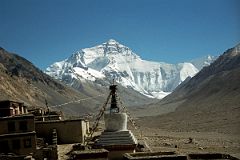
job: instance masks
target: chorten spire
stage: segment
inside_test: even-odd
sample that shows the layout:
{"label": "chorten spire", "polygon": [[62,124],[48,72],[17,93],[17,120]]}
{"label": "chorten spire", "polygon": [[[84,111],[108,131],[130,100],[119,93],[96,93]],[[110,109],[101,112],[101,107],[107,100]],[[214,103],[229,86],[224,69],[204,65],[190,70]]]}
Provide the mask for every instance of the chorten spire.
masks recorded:
{"label": "chorten spire", "polygon": [[110,85],[109,90],[110,88],[111,100],[110,113],[119,113],[119,109],[117,101],[117,93],[116,95],[117,88],[117,84],[116,86],[113,78],[113,83],[114,84]]}

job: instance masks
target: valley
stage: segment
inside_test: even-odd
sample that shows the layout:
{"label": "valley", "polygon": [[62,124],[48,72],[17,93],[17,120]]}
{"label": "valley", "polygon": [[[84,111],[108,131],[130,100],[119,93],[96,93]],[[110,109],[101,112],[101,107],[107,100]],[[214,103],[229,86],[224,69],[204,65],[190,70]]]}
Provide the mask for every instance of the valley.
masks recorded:
{"label": "valley", "polygon": [[[192,78],[188,77],[169,94],[161,100],[152,98],[141,93],[130,86],[122,85],[120,80],[125,78],[116,78],[118,89],[118,98],[121,98],[120,104],[125,106],[137,123],[140,129],[136,130],[129,125],[129,129],[133,131],[134,135],[142,142],[147,143],[152,151],[174,151],[181,154],[198,153],[214,153],[218,152],[230,154],[239,157],[240,143],[238,136],[240,133],[240,120],[239,116],[240,92],[239,88],[240,76],[240,59],[239,44],[236,47],[229,49],[216,60],[208,66],[206,66]],[[105,101],[109,91],[108,87],[112,82],[104,75],[90,69],[73,68],[71,72],[63,72],[60,78],[54,79],[49,76],[38,69],[25,59],[1,49],[1,67],[0,65],[1,80],[7,82],[0,85],[1,93],[1,99],[12,99],[22,101],[28,105],[42,108],[50,107],[50,109],[63,112],[67,119],[77,117],[90,116],[92,122],[94,115],[99,112],[100,108]],[[110,77],[121,75],[120,73],[111,72]],[[100,125],[99,131],[103,131],[104,125]],[[75,73],[73,72],[82,72],[83,70],[86,74]],[[62,151],[61,146],[59,152],[63,153],[66,148]],[[91,76],[86,79],[85,75]],[[69,76],[74,78],[69,80]]]}

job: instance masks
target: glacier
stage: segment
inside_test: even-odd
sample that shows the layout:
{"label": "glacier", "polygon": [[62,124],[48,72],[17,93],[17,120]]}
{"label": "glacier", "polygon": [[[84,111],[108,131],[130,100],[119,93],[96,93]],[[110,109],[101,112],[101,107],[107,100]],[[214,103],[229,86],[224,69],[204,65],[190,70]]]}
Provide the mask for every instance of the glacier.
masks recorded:
{"label": "glacier", "polygon": [[[71,85],[73,81],[79,80],[79,82],[89,82],[102,84],[102,81],[111,81],[113,79],[118,83],[127,88],[131,88],[148,97],[161,99],[170,93],[181,83],[188,77],[193,77],[199,70],[191,63],[186,62],[182,63],[175,64],[171,64],[163,62],[156,62],[144,60],[138,55],[129,48],[121,44],[113,39],[111,39],[106,42],[100,45],[94,47],[82,49],[74,53],[68,58],[62,61],[54,63],[47,68],[45,72],[46,73],[56,79],[63,81],[69,85]],[[195,62],[200,65],[201,62]]]}

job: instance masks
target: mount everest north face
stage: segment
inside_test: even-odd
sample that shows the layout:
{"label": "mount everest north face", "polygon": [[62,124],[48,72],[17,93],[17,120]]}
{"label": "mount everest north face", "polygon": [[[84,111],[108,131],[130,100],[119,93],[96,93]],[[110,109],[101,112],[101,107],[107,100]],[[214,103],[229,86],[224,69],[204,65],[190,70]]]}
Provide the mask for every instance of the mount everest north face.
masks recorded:
{"label": "mount everest north face", "polygon": [[54,63],[47,68],[45,72],[49,75],[71,86],[76,86],[76,83],[94,83],[99,85],[103,85],[105,81],[111,82],[113,79],[123,87],[130,88],[140,93],[149,97],[161,99],[170,93],[181,83],[188,77],[192,77],[204,66],[211,63],[215,58],[211,56],[207,56],[206,58],[201,58],[188,63],[187,62],[175,64],[171,64],[163,62],[156,62],[144,60],[129,48],[112,39],[100,45],[94,46],[96,47],[82,49],[74,53],[68,58],[62,61]]}

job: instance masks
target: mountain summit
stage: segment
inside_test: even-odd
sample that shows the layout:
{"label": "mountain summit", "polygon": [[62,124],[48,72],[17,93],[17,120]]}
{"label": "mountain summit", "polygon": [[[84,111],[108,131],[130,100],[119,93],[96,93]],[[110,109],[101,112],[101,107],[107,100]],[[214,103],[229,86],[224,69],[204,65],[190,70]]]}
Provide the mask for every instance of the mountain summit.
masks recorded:
{"label": "mountain summit", "polygon": [[117,40],[111,39],[101,45],[99,45],[99,48],[102,48],[104,52],[104,54],[121,54],[125,55],[128,54],[132,54],[136,56],[132,51],[132,50],[116,41]]}
{"label": "mountain summit", "polygon": [[89,82],[96,83],[102,85],[106,81],[112,81],[114,78],[118,83],[127,88],[131,88],[147,96],[152,97],[161,98],[165,96],[170,92],[171,92],[182,82],[188,77],[194,76],[199,70],[191,63],[186,63],[170,64],[162,62],[157,62],[147,61],[142,59],[135,53],[129,48],[121,44],[113,39],[111,39],[106,42],[91,48],[82,49],[72,54],[69,58],[64,60],[60,62],[56,62],[46,69],[46,73],[55,78],[61,80],[71,86],[73,81],[85,82]]}

